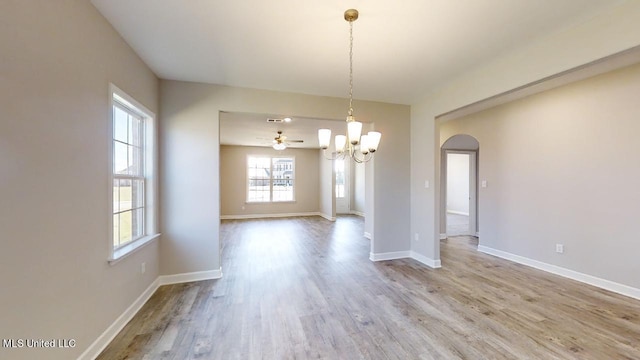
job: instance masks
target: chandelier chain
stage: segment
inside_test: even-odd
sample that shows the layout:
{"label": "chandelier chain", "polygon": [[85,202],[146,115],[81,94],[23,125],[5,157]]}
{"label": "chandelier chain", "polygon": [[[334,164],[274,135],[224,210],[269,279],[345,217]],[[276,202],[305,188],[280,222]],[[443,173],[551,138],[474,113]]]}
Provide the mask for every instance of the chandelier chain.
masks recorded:
{"label": "chandelier chain", "polygon": [[377,151],[382,133],[375,131],[370,131],[366,134],[362,134],[362,123],[356,120],[353,115],[353,44],[354,40],[353,33],[353,22],[358,19],[358,11],[355,9],[347,9],[344,14],[344,18],[349,24],[349,102],[348,115],[346,120],[347,124],[347,135],[335,135],[335,151],[328,156],[327,153],[331,143],[331,129],[319,129],[318,132],[319,143],[325,157],[330,160],[343,159],[352,159],[357,163],[364,163],[373,159],[373,154]]}
{"label": "chandelier chain", "polygon": [[350,66],[349,73],[349,83],[350,87],[349,94],[349,108],[348,115],[351,116],[353,115],[353,109],[352,105],[353,99],[353,21],[349,21],[350,29],[350,36],[349,59]]}

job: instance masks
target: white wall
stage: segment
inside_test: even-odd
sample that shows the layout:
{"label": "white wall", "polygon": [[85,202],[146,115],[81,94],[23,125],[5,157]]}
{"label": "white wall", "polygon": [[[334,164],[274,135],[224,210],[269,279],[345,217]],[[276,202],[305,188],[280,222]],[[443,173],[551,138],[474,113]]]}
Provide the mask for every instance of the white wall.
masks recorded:
{"label": "white wall", "polygon": [[[110,115],[109,82],[113,83],[152,111],[158,112],[158,81],[155,76],[88,1],[0,1],[0,198],[0,293],[0,339],[76,339],[76,347],[64,349],[12,349],[0,347],[0,359],[75,359],[159,276],[159,246],[155,241],[114,265],[109,265],[109,221],[111,206],[108,201],[110,165],[108,161]],[[140,265],[146,261],[146,274],[141,274]]]}
{"label": "white wall", "polygon": [[[163,274],[171,274],[220,269],[219,219],[220,215],[219,180],[219,140],[218,128],[220,111],[281,114],[324,119],[344,119],[349,100],[343,99],[193,83],[162,80],[161,85],[161,196],[163,204],[161,211],[161,230],[163,234],[161,253],[161,266]],[[373,180],[369,189],[371,196],[376,198],[375,208],[371,211],[376,241],[372,245],[373,250],[381,252],[404,251],[410,249],[409,228],[409,143],[409,106],[355,100],[354,104],[355,114],[360,120],[375,123],[375,128],[384,134],[375,161],[382,171],[372,173]]]}
{"label": "white wall", "polygon": [[335,183],[335,175],[333,161],[330,161],[325,158],[322,152],[319,152],[318,156],[319,162],[319,189],[318,194],[319,206],[319,210],[323,217],[331,220],[335,219],[336,215]]}
{"label": "white wall", "polygon": [[351,178],[352,180],[352,200],[351,202],[352,206],[351,210],[360,213],[365,214],[365,170],[366,164],[360,164],[356,163],[353,165]]}
{"label": "white wall", "polygon": [[[532,96],[442,124],[441,133],[443,139],[458,133],[471,134],[481,143],[479,179],[488,181],[488,187],[480,189],[480,220],[482,224],[481,245],[640,289],[640,263],[636,257],[640,252],[640,243],[633,235],[640,211],[640,168],[637,161],[629,161],[640,154],[640,142],[636,141],[640,130],[638,96],[640,92],[640,64]],[[554,247],[558,242],[565,245],[565,254],[557,254]]]}
{"label": "white wall", "polygon": [[[526,44],[485,63],[449,82],[425,97],[423,101],[411,106],[411,233],[419,233],[421,241],[412,243],[412,251],[431,259],[439,259],[439,204],[440,200],[439,187],[440,138],[436,116],[517,88],[544,78],[631,48],[640,44],[640,2],[628,1],[608,12],[534,42]],[[429,181],[435,186],[424,188],[425,179]]]}
{"label": "white wall", "polygon": [[452,213],[462,215],[469,215],[469,154],[449,153],[447,156],[447,190],[446,211]]}

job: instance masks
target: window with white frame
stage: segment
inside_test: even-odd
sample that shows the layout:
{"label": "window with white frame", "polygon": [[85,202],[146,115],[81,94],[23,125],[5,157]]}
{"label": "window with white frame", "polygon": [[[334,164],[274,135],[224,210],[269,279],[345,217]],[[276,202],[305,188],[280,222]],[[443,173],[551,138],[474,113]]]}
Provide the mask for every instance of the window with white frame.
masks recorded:
{"label": "window with white frame", "polygon": [[155,159],[153,138],[154,124],[154,115],[120,90],[112,85],[112,116],[111,120],[112,140],[111,174],[112,178],[112,247],[111,259],[116,259],[123,256],[156,237],[155,215],[154,210],[149,205],[153,203],[155,186],[153,177]]}
{"label": "window with white frame", "polygon": [[247,202],[286,202],[295,200],[295,159],[290,157],[247,156]]}

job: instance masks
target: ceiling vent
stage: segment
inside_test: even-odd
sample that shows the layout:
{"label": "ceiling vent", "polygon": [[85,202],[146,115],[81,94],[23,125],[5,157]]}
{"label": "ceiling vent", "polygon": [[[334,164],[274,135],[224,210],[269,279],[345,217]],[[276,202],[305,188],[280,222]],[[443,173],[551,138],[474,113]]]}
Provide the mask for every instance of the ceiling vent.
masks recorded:
{"label": "ceiling vent", "polygon": [[268,118],[267,121],[269,123],[283,123],[284,121],[284,119],[278,119],[272,118]]}

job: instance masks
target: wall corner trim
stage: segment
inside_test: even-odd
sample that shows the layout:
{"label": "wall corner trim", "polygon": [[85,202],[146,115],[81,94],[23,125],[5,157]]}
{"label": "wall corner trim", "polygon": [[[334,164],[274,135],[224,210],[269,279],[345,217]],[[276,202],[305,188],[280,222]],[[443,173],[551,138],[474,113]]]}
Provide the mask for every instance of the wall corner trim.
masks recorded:
{"label": "wall corner trim", "polygon": [[313,214],[324,218],[326,219],[326,220],[335,222],[336,221],[336,217],[332,216],[330,216],[326,214],[320,212]]}
{"label": "wall corner trim", "polygon": [[166,285],[188,282],[200,281],[214,279],[218,279],[222,278],[222,272],[221,268],[219,269],[187,273],[176,274],[170,275],[162,275],[158,277],[159,282],[159,286]]}
{"label": "wall corner trim", "polygon": [[414,251],[411,251],[410,257],[415,260],[431,268],[438,269],[436,268],[441,268],[441,260],[439,259],[432,259],[425,256]]}
{"label": "wall corner trim", "polygon": [[396,251],[398,252],[376,253],[370,253],[370,260],[375,262],[376,261],[394,260],[397,259],[410,258],[415,260],[431,268],[435,269],[441,267],[441,263],[440,259],[431,259],[425,256],[414,251]]}
{"label": "wall corner trim", "polygon": [[604,289],[625,296],[640,300],[640,289],[633,287],[579,272],[525,257],[481,245],[478,245],[478,251],[538,269],[564,277]]}
{"label": "wall corner trim", "polygon": [[134,317],[160,286],[187,282],[198,281],[213,279],[220,279],[222,276],[222,269],[212,270],[170,275],[162,275],[155,279],[143,293],[114,321],[79,357],[78,360],[84,360],[95,359],[111,342],[133,317]]}
{"label": "wall corner trim", "polygon": [[411,257],[411,252],[409,251],[397,251],[397,252],[375,253],[371,252],[370,255],[370,260],[375,262],[376,261],[381,261],[398,259],[407,258]]}

